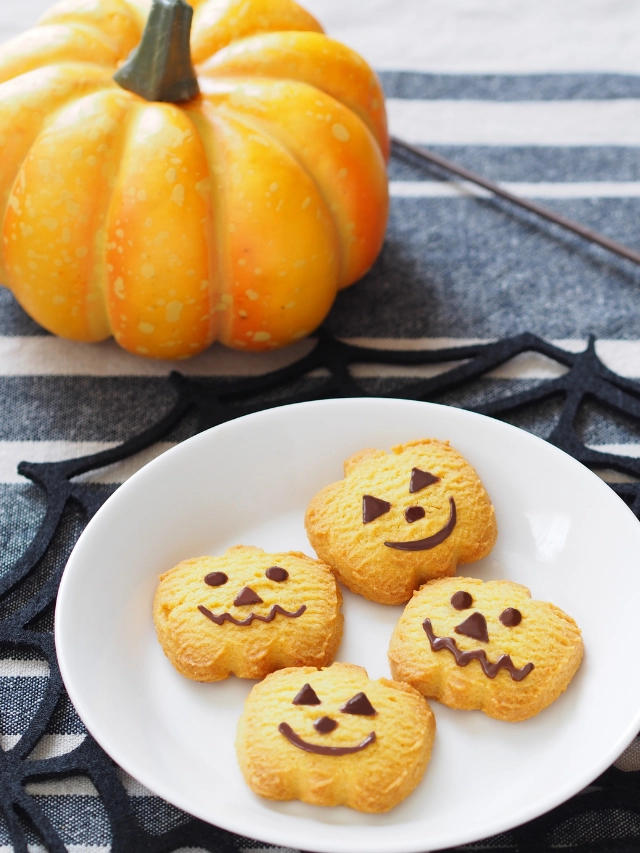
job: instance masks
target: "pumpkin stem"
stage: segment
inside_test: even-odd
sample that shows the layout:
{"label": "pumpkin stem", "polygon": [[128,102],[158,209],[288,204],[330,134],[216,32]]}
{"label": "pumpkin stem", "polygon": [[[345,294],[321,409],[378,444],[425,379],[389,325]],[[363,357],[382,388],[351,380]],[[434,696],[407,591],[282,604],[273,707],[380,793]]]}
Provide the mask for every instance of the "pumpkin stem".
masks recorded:
{"label": "pumpkin stem", "polygon": [[191,61],[190,38],[193,10],[184,0],[153,0],[147,23],[139,45],[133,50],[125,63],[112,78],[122,87],[150,101],[178,103],[190,100],[199,93],[197,78]]}

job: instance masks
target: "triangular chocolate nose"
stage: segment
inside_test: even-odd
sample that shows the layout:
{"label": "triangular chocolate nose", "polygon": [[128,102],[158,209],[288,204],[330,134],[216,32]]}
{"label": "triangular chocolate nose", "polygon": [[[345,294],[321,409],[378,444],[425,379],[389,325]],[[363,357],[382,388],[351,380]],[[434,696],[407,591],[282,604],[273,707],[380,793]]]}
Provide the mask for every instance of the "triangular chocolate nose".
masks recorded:
{"label": "triangular chocolate nose", "polygon": [[391,509],[391,504],[388,502],[369,495],[363,495],[363,523],[365,524],[371,522],[387,512]]}
{"label": "triangular chocolate nose", "polygon": [[409,492],[411,493],[415,493],[428,486],[440,481],[440,478],[428,472],[423,471],[417,468],[413,468],[411,474]]}
{"label": "triangular chocolate nose", "polygon": [[484,642],[489,642],[487,625],[485,617],[480,612],[475,612],[454,629],[456,633],[468,636],[474,639]]}
{"label": "triangular chocolate nose", "polygon": [[313,689],[310,684],[306,683],[297,694],[292,701],[292,704],[297,705],[317,705],[321,704],[321,701]]}
{"label": "triangular chocolate nose", "polygon": [[263,599],[254,591],[249,587],[244,587],[234,601],[234,605],[246,605],[262,603]]}

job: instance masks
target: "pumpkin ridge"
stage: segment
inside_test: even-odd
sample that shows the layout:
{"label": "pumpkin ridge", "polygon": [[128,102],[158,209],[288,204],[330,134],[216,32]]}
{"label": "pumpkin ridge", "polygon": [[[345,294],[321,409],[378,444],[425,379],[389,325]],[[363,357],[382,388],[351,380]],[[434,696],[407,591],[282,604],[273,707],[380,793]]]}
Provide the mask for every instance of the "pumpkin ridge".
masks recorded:
{"label": "pumpkin ridge", "polygon": [[[5,203],[0,202],[0,236],[4,234],[5,223],[7,212],[13,192],[24,165],[30,154],[33,147],[49,125],[54,122],[59,113],[67,107],[72,100],[78,96],[77,92],[69,91],[68,95],[45,116],[39,129],[27,147],[23,156],[18,165],[10,182],[12,187],[7,194]],[[102,79],[95,79],[96,91],[100,91],[103,84],[110,88],[111,82],[107,77]],[[4,283],[7,281],[7,274],[2,262],[2,256],[0,253],[0,273]],[[28,74],[42,70],[38,68],[24,73]],[[81,96],[94,93],[83,92]],[[58,68],[67,64],[59,63]],[[68,63],[68,65],[75,65],[75,63]],[[10,289],[9,284],[4,284]],[[3,84],[0,83],[0,91]]]}
{"label": "pumpkin ridge", "polygon": [[[305,164],[298,152],[304,149],[304,145],[290,132],[284,131],[284,120],[280,119],[278,123],[253,113],[237,112],[228,99],[216,107],[229,112],[273,141],[275,141],[289,153],[311,179],[322,197],[334,223],[340,249],[340,261],[341,273],[338,289],[343,289],[365,274],[375,258],[364,268],[359,268],[356,263],[357,275],[353,274],[354,255],[350,251],[352,239],[348,224],[340,223],[347,210],[346,206],[336,205],[324,184],[323,179],[318,177]],[[335,103],[341,111],[345,111],[360,128],[368,139],[375,156],[379,157],[384,170],[384,156],[376,139],[362,119],[334,98],[309,84],[294,80],[292,86],[301,90],[307,89],[317,93],[329,103]],[[268,83],[274,83],[273,78],[266,78]],[[206,92],[203,97],[208,100]],[[221,79],[222,83],[229,82]]]}
{"label": "pumpkin ridge", "polygon": [[212,242],[215,249],[209,253],[212,275],[215,271],[215,285],[209,288],[209,306],[210,314],[208,338],[212,341],[221,337],[230,338],[232,325],[231,306],[219,312],[215,306],[227,304],[227,300],[221,297],[230,297],[231,288],[228,286],[232,279],[230,270],[224,269],[227,265],[224,260],[229,254],[225,239],[223,223],[227,220],[224,194],[220,192],[215,179],[219,165],[220,153],[217,149],[215,128],[209,117],[191,109],[185,110],[201,142],[205,153],[209,175],[210,188],[209,193],[212,214],[211,229],[213,237]]}
{"label": "pumpkin ridge", "polygon": [[[114,335],[113,325],[109,308],[108,294],[111,284],[108,271],[106,239],[107,224],[109,221],[117,183],[117,177],[102,197],[102,204],[96,207],[97,212],[93,223],[96,237],[92,251],[94,263],[94,270],[89,285],[101,297],[105,322],[108,331],[104,333],[105,338]],[[130,103],[116,137],[117,144],[112,147],[117,148],[115,160],[118,164],[122,162],[122,155],[127,145],[131,128],[138,113],[142,108],[135,98],[124,92],[118,91],[118,96],[127,98]]]}
{"label": "pumpkin ridge", "polygon": [[197,67],[197,71],[205,92],[207,79],[232,78],[254,79],[258,78],[284,80],[306,83],[332,97],[360,117],[371,130],[387,160],[389,153],[389,146],[384,105],[384,94],[379,79],[367,62],[349,47],[323,33],[290,31],[255,34],[228,45]]}
{"label": "pumpkin ridge", "polygon": [[316,188],[325,206],[332,223],[336,237],[336,244],[340,252],[339,265],[340,272],[338,290],[343,279],[346,257],[342,237],[331,202],[326,193],[325,189],[315,176],[300,159],[297,154],[286,142],[271,131],[272,126],[270,122],[263,121],[258,117],[236,112],[233,108],[225,104],[224,111],[229,113],[235,120],[249,128],[259,131],[273,143],[286,152],[309,178]]}

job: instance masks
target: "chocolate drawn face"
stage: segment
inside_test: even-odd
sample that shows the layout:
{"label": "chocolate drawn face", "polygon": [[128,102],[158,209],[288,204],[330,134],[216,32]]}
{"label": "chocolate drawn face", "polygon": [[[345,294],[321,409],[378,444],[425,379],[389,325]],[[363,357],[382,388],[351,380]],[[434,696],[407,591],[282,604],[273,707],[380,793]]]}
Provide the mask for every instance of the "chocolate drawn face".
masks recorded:
{"label": "chocolate drawn face", "polygon": [[[509,654],[501,654],[494,663],[489,662],[485,648],[465,651],[460,649],[453,637],[439,637],[434,633],[431,620],[427,618],[423,621],[422,626],[429,640],[433,652],[448,650],[453,656],[457,665],[462,667],[466,666],[473,660],[478,660],[485,676],[494,679],[501,668],[508,671],[513,681],[522,681],[534,668],[534,664],[530,662],[519,668],[514,665]],[[490,643],[486,617],[481,611],[475,611],[453,629],[455,633],[469,637],[483,643]],[[473,596],[467,590],[457,590],[450,599],[451,607],[458,611],[470,609],[473,605]],[[522,623],[522,612],[516,608],[508,607],[503,609],[498,618],[505,627],[514,628]]]}
{"label": "chocolate drawn face", "polygon": [[[425,551],[436,547],[451,535],[456,525],[457,518],[455,501],[453,497],[449,495],[449,517],[446,523],[434,533],[421,539],[404,541],[385,541],[384,546],[404,551]],[[368,524],[392,510],[392,503],[365,493],[362,500],[362,506],[363,524]],[[421,491],[434,484],[441,482],[439,477],[427,471],[414,467],[411,472],[408,491],[411,495]],[[407,523],[412,524],[426,517],[427,513],[424,507],[420,505],[411,505],[404,510],[404,518]]]}
{"label": "chocolate drawn face", "polygon": [[[298,735],[292,727],[286,722],[281,722],[278,727],[278,731],[293,745],[307,752],[319,755],[341,756],[354,754],[363,750],[376,741],[376,734],[373,730],[358,744],[351,746],[334,746],[309,742]],[[338,709],[340,713],[358,716],[371,717],[378,715],[364,692],[360,691],[354,695]],[[318,706],[323,703],[310,684],[306,683],[291,701],[293,705],[309,705]],[[324,715],[318,717],[313,723],[313,727],[318,734],[326,735],[336,730],[340,724],[334,717]]]}
{"label": "chocolate drawn face", "polygon": [[[249,626],[255,621],[268,623],[273,621],[278,614],[288,618],[298,618],[308,609],[304,603],[294,611],[288,611],[279,604],[273,604],[266,615],[251,611],[242,618],[242,609],[251,605],[264,603],[263,598],[250,586],[246,585],[240,589],[233,601],[233,606],[240,609],[237,617],[226,611],[217,615],[204,605],[199,604],[197,608],[202,614],[217,625],[222,625],[225,621],[241,627]],[[285,582],[290,578],[287,570],[279,566],[270,566],[264,573],[265,579],[273,584],[280,584]],[[221,587],[227,584],[229,580],[228,575],[220,571],[214,571],[206,575],[203,580],[205,584],[211,587]]]}

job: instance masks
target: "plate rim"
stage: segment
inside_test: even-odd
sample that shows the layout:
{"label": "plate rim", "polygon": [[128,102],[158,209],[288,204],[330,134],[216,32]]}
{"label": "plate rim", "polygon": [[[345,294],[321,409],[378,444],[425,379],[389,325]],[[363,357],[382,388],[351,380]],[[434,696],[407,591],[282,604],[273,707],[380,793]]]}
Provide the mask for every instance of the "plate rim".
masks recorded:
{"label": "plate rim", "polygon": [[[54,639],[59,668],[65,688],[75,709],[88,732],[105,752],[127,773],[156,795],[190,815],[231,833],[262,842],[301,850],[325,853],[425,853],[448,847],[471,843],[515,828],[546,813],[565,802],[587,786],[614,762],[637,735],[640,728],[640,707],[605,755],[577,778],[573,777],[536,800],[535,805],[519,808],[517,817],[492,818],[483,822],[492,824],[486,829],[466,832],[461,828],[441,839],[394,838],[392,848],[387,838],[377,844],[371,837],[361,842],[350,839],[345,843],[327,839],[318,847],[297,836],[295,826],[287,830],[287,815],[281,815],[283,826],[272,831],[254,833],[251,826],[242,825],[231,816],[222,823],[212,823],[211,818],[172,790],[165,790],[166,783],[129,762],[128,758],[99,726],[97,733],[86,720],[92,716],[71,673],[64,651],[64,637],[68,589],[72,584],[79,551],[90,530],[101,523],[100,517],[105,508],[125,494],[143,478],[150,476],[149,470],[161,466],[170,453],[173,457],[198,443],[206,444],[212,434],[235,429],[236,423],[282,416],[292,409],[331,407],[337,405],[407,405],[454,412],[454,416],[491,422],[494,427],[509,433],[515,432],[544,447],[546,452],[560,455],[598,484],[603,496],[638,525],[638,519],[624,501],[596,474],[569,454],[539,436],[496,418],[456,407],[416,400],[381,397],[344,397],[309,401],[264,409],[222,423],[182,441],[146,464],[120,485],[90,520],[75,545],[68,559],[61,579],[55,608]],[[370,825],[362,829],[375,831],[383,828]],[[637,532],[640,545],[640,525]],[[340,829],[338,823],[331,828]]]}

